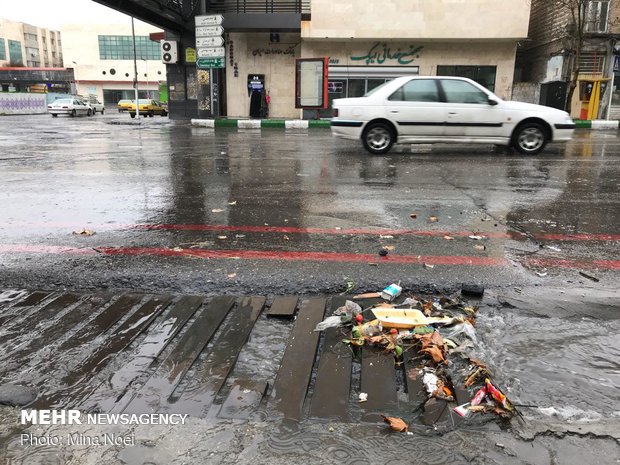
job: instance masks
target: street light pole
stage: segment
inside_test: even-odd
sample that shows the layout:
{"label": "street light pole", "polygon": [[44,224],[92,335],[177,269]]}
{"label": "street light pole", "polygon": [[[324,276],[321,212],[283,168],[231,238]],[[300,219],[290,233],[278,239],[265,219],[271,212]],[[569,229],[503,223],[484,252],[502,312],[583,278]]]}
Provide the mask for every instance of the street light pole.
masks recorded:
{"label": "street light pole", "polygon": [[148,73],[148,60],[143,58],[142,60],[145,62],[145,72],[146,82],[147,94],[147,98],[150,99],[151,97],[149,86]]}
{"label": "street light pole", "polygon": [[134,59],[134,82],[135,96],[136,108],[135,113],[137,118],[139,119],[139,109],[138,86],[138,80],[136,47],[135,34],[134,22],[134,18],[132,15],[131,20],[132,28],[132,32]]}
{"label": "street light pole", "polygon": [[75,94],[78,95],[79,95],[78,86],[79,82],[77,78],[77,63],[74,61],[71,62],[75,65],[74,70],[75,89]]}

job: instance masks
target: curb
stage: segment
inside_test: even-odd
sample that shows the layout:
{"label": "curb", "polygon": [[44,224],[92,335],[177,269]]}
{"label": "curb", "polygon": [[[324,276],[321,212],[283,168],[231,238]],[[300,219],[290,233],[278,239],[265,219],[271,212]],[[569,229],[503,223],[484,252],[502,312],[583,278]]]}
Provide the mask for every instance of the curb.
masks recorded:
{"label": "curb", "polygon": [[288,129],[329,128],[330,128],[330,120],[295,120],[265,119],[261,120],[249,119],[191,119],[191,125],[197,127],[213,128],[220,127],[236,127],[240,129],[283,128]]}
{"label": "curb", "polygon": [[[236,127],[239,129],[251,129],[274,128],[297,129],[320,128],[330,128],[330,120],[305,120],[263,119],[259,120],[255,119],[223,119],[191,119],[191,126],[210,128],[223,127]],[[617,120],[574,120],[577,129],[582,129],[603,130],[616,129],[620,129],[620,122]]]}
{"label": "curb", "polygon": [[577,128],[597,130],[618,129],[620,125],[618,120],[574,120]]}

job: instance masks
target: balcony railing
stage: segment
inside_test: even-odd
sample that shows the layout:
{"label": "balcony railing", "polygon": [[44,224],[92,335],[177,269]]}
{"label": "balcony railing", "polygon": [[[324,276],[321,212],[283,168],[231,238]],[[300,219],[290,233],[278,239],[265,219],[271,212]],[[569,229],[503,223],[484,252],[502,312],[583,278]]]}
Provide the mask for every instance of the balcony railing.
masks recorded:
{"label": "balcony railing", "polygon": [[260,14],[283,13],[300,13],[304,15],[310,14],[310,0],[208,0],[208,9],[210,13],[231,13],[242,14],[251,13]]}

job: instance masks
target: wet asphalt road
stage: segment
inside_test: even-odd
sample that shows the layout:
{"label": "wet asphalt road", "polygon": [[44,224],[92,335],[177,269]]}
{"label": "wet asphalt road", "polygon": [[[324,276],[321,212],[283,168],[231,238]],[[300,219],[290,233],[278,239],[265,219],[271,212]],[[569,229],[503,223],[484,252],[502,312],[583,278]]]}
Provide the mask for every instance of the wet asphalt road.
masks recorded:
{"label": "wet asphalt road", "polygon": [[[136,428],[138,446],[111,451],[103,448],[43,449],[37,452],[13,445],[7,449],[17,463],[49,463],[43,454],[58,454],[58,463],[330,463],[393,463],[417,461],[432,463],[570,464],[617,463],[620,371],[617,345],[618,313],[620,142],[617,131],[579,131],[568,146],[551,146],[540,156],[526,157],[483,146],[406,146],[380,157],[367,155],[357,143],[332,139],[328,130],[311,131],[204,129],[162,118],[141,119],[140,124],[116,113],[91,118],[1,117],[0,138],[0,289],[15,288],[230,294],[332,294],[354,286],[351,292],[377,290],[398,279],[407,289],[451,291],[465,282],[485,284],[485,302],[477,324],[479,358],[487,362],[513,401],[537,407],[523,409],[527,421],[503,432],[495,423],[435,435],[434,431],[417,431],[414,437],[387,435],[382,425],[309,423],[298,426],[264,423],[226,424],[195,420],[186,429]],[[16,432],[9,424],[17,413],[0,410],[0,439]],[[96,232],[92,237],[71,234],[85,227]],[[391,248],[387,257],[377,255],[383,245]]]}
{"label": "wet asphalt road", "polygon": [[[384,156],[369,156],[357,143],[332,139],[328,130],[291,131],[194,128],[165,118],[142,118],[139,125],[125,114],[111,113],[90,118],[3,117],[0,135],[2,186],[0,190],[0,267],[4,287],[92,289],[104,288],[213,293],[310,293],[343,291],[352,281],[358,290],[374,290],[399,279],[406,287],[451,289],[467,281],[498,288],[509,286],[591,286],[594,282],[580,271],[599,280],[595,286],[616,288],[620,257],[619,242],[620,140],[616,131],[579,131],[568,146],[550,146],[538,157],[526,157],[483,146],[403,146]],[[84,228],[97,232],[90,237],[71,234]],[[388,257],[377,255],[383,245],[390,249]]]}

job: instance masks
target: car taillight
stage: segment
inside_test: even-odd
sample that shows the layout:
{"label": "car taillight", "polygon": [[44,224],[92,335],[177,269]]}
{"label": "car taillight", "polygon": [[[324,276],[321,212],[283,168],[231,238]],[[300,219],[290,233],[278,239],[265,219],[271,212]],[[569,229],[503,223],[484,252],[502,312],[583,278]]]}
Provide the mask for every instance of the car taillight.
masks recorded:
{"label": "car taillight", "polygon": [[338,117],[339,115],[339,110],[336,108],[334,108],[333,111],[333,117]]}

